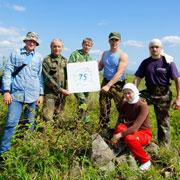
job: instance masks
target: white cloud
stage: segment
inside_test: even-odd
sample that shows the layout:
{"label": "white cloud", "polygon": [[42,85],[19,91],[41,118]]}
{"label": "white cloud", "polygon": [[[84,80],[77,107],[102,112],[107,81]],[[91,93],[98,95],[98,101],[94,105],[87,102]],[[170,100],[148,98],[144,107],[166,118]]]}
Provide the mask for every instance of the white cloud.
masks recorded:
{"label": "white cloud", "polygon": [[1,53],[5,54],[4,53],[4,49],[6,49],[6,51],[16,49],[20,47],[22,47],[22,42],[20,43],[15,43],[10,41],[4,40],[5,41],[0,41],[0,49]]}
{"label": "white cloud", "polygon": [[26,36],[12,36],[7,39],[10,41],[15,43],[22,42],[23,42],[23,41],[25,37]]}
{"label": "white cloud", "polygon": [[0,36],[6,35],[9,36],[18,36],[19,34],[18,30],[16,29],[18,28],[8,28],[0,27]]}
{"label": "white cloud", "polygon": [[102,55],[103,52],[102,51],[97,49],[98,50],[90,50],[90,54],[98,55]]}
{"label": "white cloud", "polygon": [[175,46],[180,45],[180,37],[178,36],[165,36],[167,37],[163,37],[161,40],[164,45],[166,45]]}
{"label": "white cloud", "polygon": [[12,52],[14,50],[19,48],[23,46],[23,42],[24,36],[21,36],[20,33],[22,31],[17,28],[13,27],[7,28],[3,28],[5,27],[0,26],[0,54],[4,56],[7,56],[8,57],[11,51]]}
{"label": "white cloud", "polygon": [[7,2],[3,3],[0,7],[3,7],[15,10],[16,11],[26,11],[26,8],[22,6],[17,5],[13,5]]}
{"label": "white cloud", "polygon": [[12,9],[13,9],[17,11],[26,11],[26,8],[22,6],[14,5],[13,4]]}
{"label": "white cloud", "polygon": [[6,41],[1,41],[0,43],[0,47],[10,47],[11,42],[10,44],[10,42],[5,40]]}
{"label": "white cloud", "polygon": [[144,47],[144,43],[140,41],[133,40],[129,40],[121,43],[125,46],[129,46],[140,47]]}
{"label": "white cloud", "polygon": [[98,26],[103,26],[108,24],[108,21],[107,20],[103,20],[97,23]]}

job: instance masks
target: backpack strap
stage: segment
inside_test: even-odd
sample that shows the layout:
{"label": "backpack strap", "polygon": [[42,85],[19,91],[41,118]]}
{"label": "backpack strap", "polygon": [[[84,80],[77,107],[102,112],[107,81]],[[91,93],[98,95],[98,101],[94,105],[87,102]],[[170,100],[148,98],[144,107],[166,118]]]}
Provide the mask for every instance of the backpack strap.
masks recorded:
{"label": "backpack strap", "polygon": [[33,57],[33,55],[31,52],[27,57],[25,61],[23,63],[23,65],[19,66],[21,67],[18,67],[16,71],[12,73],[12,76],[15,77],[25,66],[29,64],[29,63]]}

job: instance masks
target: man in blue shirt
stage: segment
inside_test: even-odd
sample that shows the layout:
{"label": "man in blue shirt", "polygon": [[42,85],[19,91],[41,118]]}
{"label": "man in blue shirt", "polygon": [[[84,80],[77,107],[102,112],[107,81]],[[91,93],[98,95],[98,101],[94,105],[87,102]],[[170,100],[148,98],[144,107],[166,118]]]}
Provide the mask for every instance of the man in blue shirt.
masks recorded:
{"label": "man in blue shirt", "polygon": [[[36,105],[42,104],[43,100],[43,96],[44,92],[43,87],[42,64],[43,60],[41,54],[35,51],[35,47],[39,45],[38,34],[34,32],[28,32],[26,38],[24,39],[25,47],[18,50],[12,52],[6,64],[3,75],[4,94],[3,99],[4,103],[8,105],[7,121],[5,126],[4,133],[0,147],[0,155],[9,150],[10,150],[10,142],[15,132],[16,128],[15,128],[19,121],[22,111],[23,105],[26,105],[25,112],[25,123],[31,124],[31,130],[33,130],[33,119],[35,116]],[[16,71],[18,67],[23,66],[21,65],[26,64],[14,78],[11,82],[12,73]]]}

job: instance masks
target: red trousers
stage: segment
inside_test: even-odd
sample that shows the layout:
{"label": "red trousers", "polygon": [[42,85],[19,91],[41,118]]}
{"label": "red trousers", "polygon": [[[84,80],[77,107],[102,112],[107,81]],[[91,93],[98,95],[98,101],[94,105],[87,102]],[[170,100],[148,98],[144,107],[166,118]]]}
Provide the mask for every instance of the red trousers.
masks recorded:
{"label": "red trousers", "polygon": [[[152,138],[152,136],[151,129],[147,129],[143,130],[140,130],[132,134],[129,134],[124,137],[125,142],[130,150],[131,150],[134,155],[140,162],[140,163],[144,163],[150,160],[150,158],[145,152],[143,148],[143,146],[145,146],[149,144]],[[124,124],[119,124],[121,125],[116,126],[114,134],[117,134],[121,132],[126,130],[129,127]]]}

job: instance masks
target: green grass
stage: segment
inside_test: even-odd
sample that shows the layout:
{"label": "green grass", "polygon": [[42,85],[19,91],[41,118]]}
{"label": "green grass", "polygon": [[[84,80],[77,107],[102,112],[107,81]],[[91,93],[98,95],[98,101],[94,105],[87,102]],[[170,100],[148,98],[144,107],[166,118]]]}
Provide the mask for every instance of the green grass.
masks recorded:
{"label": "green grass", "polygon": [[[160,148],[158,154],[150,153],[153,165],[151,169],[144,174],[140,174],[137,170],[124,164],[115,167],[114,171],[110,173],[105,173],[101,171],[96,167],[95,168],[89,158],[88,153],[92,142],[90,134],[96,132],[98,131],[99,111],[99,92],[90,93],[88,108],[91,121],[89,127],[90,135],[88,132],[84,130],[82,122],[78,120],[76,110],[76,100],[74,96],[67,97],[65,109],[58,121],[54,122],[43,122],[40,116],[41,112],[40,108],[36,120],[36,129],[32,133],[28,131],[25,131],[20,127],[14,138],[12,144],[12,149],[8,152],[4,154],[5,163],[0,175],[0,180],[8,179],[13,180],[43,180],[73,179],[82,180],[93,180],[100,179],[104,180],[125,179],[145,179],[143,180],[155,179],[159,180],[166,179],[180,179],[180,143],[179,139],[180,135],[180,112],[172,110],[171,113],[171,133],[172,137],[170,149]],[[0,140],[2,137],[3,129],[5,124],[7,112],[7,107],[3,102],[2,96],[0,94]],[[157,143],[157,131],[156,120],[152,106],[149,106],[150,114],[150,120],[153,136],[153,141]],[[113,128],[115,125],[118,117],[118,113],[114,103],[112,103],[111,116],[111,122],[108,124]],[[134,76],[130,75],[126,75],[126,82],[133,82]],[[173,81],[171,89],[173,93],[173,99],[176,95],[176,91],[174,83]],[[139,88],[140,90],[145,88],[144,81],[142,81]],[[77,167],[78,163],[78,171],[74,175],[73,167]]]}

